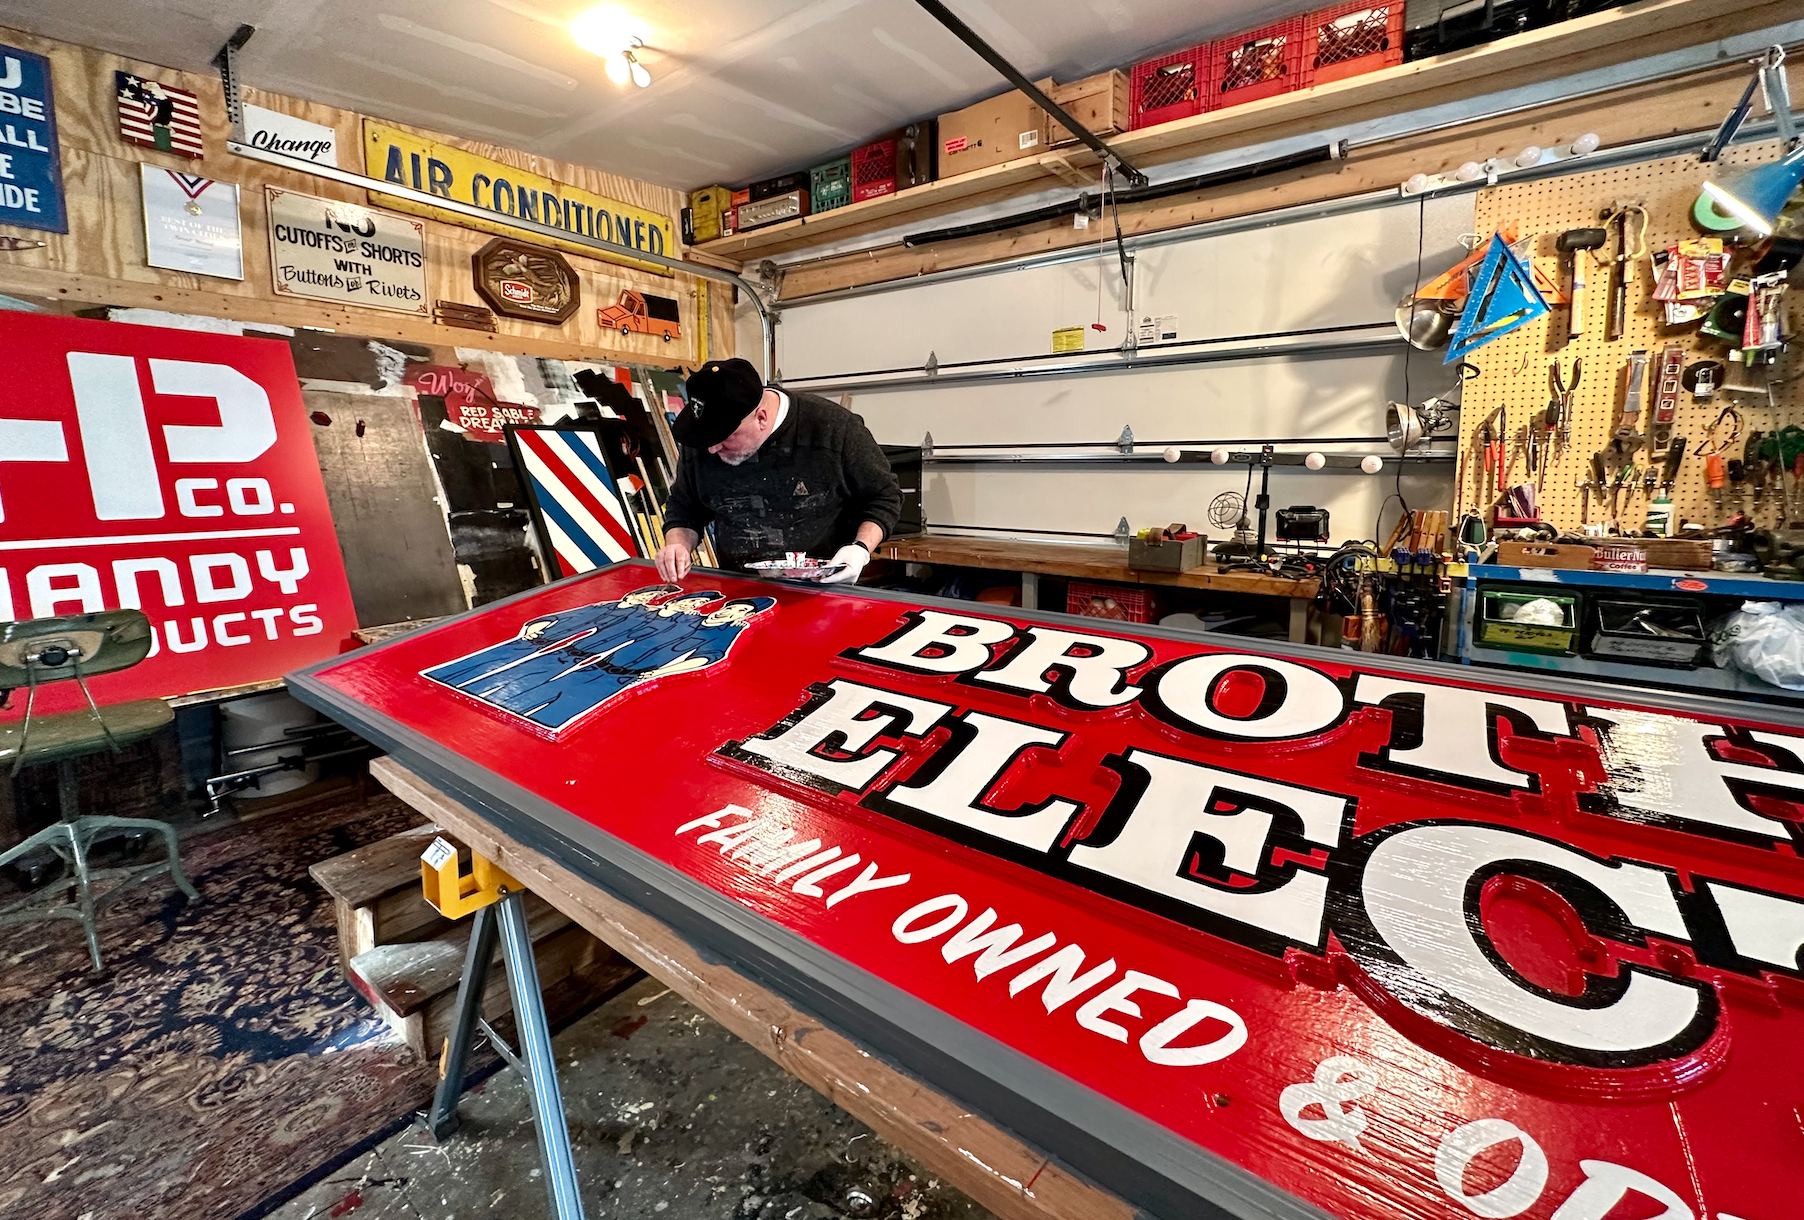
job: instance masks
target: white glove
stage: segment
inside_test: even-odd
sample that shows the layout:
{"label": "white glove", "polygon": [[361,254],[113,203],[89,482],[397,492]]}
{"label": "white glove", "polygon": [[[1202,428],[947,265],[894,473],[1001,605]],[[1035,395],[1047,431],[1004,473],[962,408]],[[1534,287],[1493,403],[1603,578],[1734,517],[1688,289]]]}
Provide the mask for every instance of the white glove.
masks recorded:
{"label": "white glove", "polygon": [[842,570],[821,578],[820,584],[854,583],[870,560],[871,554],[861,544],[853,543],[840,548],[828,561],[829,565],[844,565]]}

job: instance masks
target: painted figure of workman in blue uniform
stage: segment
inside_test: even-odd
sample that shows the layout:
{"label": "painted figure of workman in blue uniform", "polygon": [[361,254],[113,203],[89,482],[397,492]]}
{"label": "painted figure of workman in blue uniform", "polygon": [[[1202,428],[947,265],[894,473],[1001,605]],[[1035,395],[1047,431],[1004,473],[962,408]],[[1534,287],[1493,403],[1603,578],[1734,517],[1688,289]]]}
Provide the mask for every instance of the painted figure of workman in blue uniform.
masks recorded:
{"label": "painted figure of workman in blue uniform", "polygon": [[532,689],[509,690],[504,700],[488,695],[489,700],[552,730],[560,730],[613,697],[635,686],[673,675],[704,669],[725,660],[740,634],[754,618],[776,606],[775,598],[735,598],[712,606],[707,614],[678,613],[626,645],[590,657]]}
{"label": "painted figure of workman in blue uniform", "polygon": [[484,701],[521,713],[544,700],[532,693],[551,681],[588,662],[651,639],[677,638],[689,623],[699,620],[702,607],[721,598],[720,591],[711,590],[677,594],[655,604],[646,603],[620,610],[609,604],[603,608],[613,610],[616,618],[608,620],[592,632],[554,643],[519,663],[466,682],[458,688]]}
{"label": "painted figure of workman in blue uniform", "polygon": [[580,639],[587,639],[590,652],[630,640],[645,620],[655,617],[658,608],[648,604],[656,599],[681,592],[679,585],[665,584],[637,588],[614,602],[585,605],[535,618],[523,625],[517,637],[424,671],[424,677],[460,689],[518,666]]}

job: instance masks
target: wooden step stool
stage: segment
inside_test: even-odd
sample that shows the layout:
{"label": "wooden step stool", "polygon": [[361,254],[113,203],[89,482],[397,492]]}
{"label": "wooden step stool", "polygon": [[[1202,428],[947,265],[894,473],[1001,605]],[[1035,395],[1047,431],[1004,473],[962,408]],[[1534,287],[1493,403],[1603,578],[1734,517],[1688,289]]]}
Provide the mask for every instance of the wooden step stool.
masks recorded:
{"label": "wooden step stool", "polygon": [[[412,1049],[424,1056],[436,1056],[455,1019],[458,988],[463,972],[472,922],[446,920],[422,897],[420,856],[441,832],[428,823],[311,866],[310,875],[335,899],[340,966],[347,979]],[[535,896],[527,896],[526,912],[548,1016],[555,1027],[638,976],[636,967]],[[492,1024],[511,1010],[505,969],[492,969],[483,995],[483,1014]],[[468,850],[447,837],[467,861]]]}
{"label": "wooden step stool", "polygon": [[349,977],[351,960],[379,945],[419,941],[440,935],[454,927],[423,900],[419,856],[440,832],[430,822],[310,866],[310,875],[335,901],[340,971]]}

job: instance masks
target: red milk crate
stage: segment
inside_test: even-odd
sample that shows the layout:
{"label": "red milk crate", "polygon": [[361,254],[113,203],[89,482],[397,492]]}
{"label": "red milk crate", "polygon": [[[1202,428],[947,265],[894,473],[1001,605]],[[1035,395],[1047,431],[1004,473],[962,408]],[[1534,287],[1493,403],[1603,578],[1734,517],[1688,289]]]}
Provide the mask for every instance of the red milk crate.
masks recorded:
{"label": "red milk crate", "polygon": [[1211,47],[1212,110],[1286,93],[1303,87],[1304,21],[1300,18],[1292,18],[1216,41]]}
{"label": "red milk crate", "polygon": [[1304,19],[1303,64],[1304,88],[1326,83],[1402,63],[1404,0],[1354,0],[1311,13]]}
{"label": "red milk crate", "polygon": [[897,140],[892,137],[863,146],[851,152],[852,201],[857,202],[895,193],[898,189]]}
{"label": "red milk crate", "polygon": [[1156,609],[1154,591],[1140,587],[1100,584],[1072,580],[1067,587],[1067,614],[1146,624],[1155,621]]}
{"label": "red milk crate", "polygon": [[1204,44],[1147,60],[1135,65],[1131,72],[1130,97],[1130,129],[1140,129],[1203,113],[1210,108],[1212,100],[1212,65],[1211,46]]}

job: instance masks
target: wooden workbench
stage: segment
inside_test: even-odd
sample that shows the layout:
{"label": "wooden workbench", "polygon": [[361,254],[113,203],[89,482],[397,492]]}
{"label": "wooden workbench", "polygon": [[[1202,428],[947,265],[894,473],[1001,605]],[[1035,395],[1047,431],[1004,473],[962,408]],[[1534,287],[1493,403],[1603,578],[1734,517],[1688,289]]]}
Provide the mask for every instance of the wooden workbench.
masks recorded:
{"label": "wooden workbench", "polygon": [[1004,1220],[1132,1220],[1135,1210],[1120,1199],[1089,1184],[1002,1129],[965,1110],[959,1103],[882,1061],[715,958],[706,958],[665,924],[588,883],[552,859],[509,838],[479,814],[393,759],[372,760],[369,773],[399,798],[474,851],[494,861],[550,905],[859,1120]]}
{"label": "wooden workbench", "polygon": [[926,563],[1019,572],[1022,578],[1022,608],[1037,609],[1038,575],[1156,586],[1210,590],[1289,599],[1288,640],[1306,643],[1307,609],[1317,595],[1320,583],[1315,579],[1298,580],[1251,572],[1218,572],[1214,561],[1183,573],[1136,570],[1127,567],[1125,547],[1112,544],[1076,544],[1037,542],[1018,539],[927,534],[887,540],[878,547],[875,557],[900,562]]}

